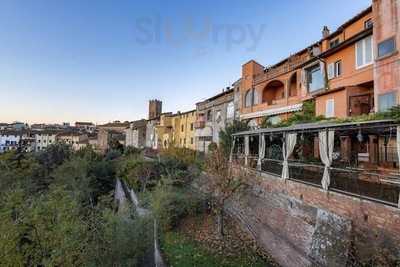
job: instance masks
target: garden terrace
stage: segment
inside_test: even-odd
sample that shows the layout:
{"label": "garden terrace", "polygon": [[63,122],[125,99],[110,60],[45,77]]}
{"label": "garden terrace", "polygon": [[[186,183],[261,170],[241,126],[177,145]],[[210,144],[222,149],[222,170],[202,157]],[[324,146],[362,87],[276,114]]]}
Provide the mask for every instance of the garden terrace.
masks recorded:
{"label": "garden terrace", "polygon": [[231,153],[231,161],[236,164],[242,164],[261,173],[267,173],[306,184],[312,186],[320,187],[327,191],[334,191],[344,194],[370,200],[392,206],[400,206],[399,200],[400,184],[399,159],[400,155],[398,149],[400,145],[400,124],[390,120],[340,123],[327,122],[298,124],[292,126],[279,128],[265,128],[237,133],[233,135],[233,147]]}

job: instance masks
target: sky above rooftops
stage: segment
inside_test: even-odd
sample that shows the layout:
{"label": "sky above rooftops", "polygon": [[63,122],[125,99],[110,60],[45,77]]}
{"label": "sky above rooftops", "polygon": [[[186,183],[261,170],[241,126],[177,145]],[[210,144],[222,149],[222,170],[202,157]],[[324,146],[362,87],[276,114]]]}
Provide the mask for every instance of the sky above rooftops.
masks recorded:
{"label": "sky above rooftops", "polygon": [[2,0],[0,6],[0,89],[1,97],[0,122],[25,121],[31,123],[89,121],[103,123],[115,120],[132,121],[147,117],[148,100],[156,98],[163,101],[163,111],[185,111],[194,109],[195,103],[217,94],[240,78],[242,64],[253,58],[263,65],[271,65],[321,38],[322,27],[326,25],[333,30],[371,4],[371,0],[301,1],[284,0],[280,1],[205,0],[199,1],[140,1],[40,0],[36,1]]}

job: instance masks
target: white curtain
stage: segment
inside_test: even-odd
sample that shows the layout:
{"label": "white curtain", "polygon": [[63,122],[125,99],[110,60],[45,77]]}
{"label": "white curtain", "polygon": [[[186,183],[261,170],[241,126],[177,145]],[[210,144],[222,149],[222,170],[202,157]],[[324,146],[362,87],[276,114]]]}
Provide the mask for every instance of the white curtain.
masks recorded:
{"label": "white curtain", "polygon": [[295,133],[289,133],[291,134],[286,134],[283,146],[283,159],[284,159],[283,163],[282,178],[284,179],[288,179],[289,177],[289,172],[288,159],[293,152],[294,149],[296,144],[297,138],[297,134]]}
{"label": "white curtain", "polygon": [[332,163],[333,152],[334,144],[334,131],[332,130],[328,131],[328,132],[324,130],[319,132],[319,149],[321,161],[323,162],[325,166],[321,184],[324,190],[328,190],[330,183],[330,178],[329,169]]}
{"label": "white curtain", "polygon": [[249,149],[249,137],[250,136],[246,135],[244,141],[245,149],[244,147],[245,151],[245,164],[247,167],[248,163]]}
{"label": "white curtain", "polygon": [[236,142],[236,137],[234,137],[232,143],[230,154],[229,158],[229,162],[232,162],[233,154]]}
{"label": "white curtain", "polygon": [[264,159],[265,155],[265,148],[266,144],[265,142],[265,138],[264,134],[261,134],[259,138],[259,155],[257,165],[257,169],[260,170],[261,170],[262,159]]}
{"label": "white curtain", "polygon": [[[397,126],[397,136],[396,134],[397,151],[399,162],[399,168],[400,166],[400,126]],[[399,193],[398,207],[400,208],[400,195]]]}

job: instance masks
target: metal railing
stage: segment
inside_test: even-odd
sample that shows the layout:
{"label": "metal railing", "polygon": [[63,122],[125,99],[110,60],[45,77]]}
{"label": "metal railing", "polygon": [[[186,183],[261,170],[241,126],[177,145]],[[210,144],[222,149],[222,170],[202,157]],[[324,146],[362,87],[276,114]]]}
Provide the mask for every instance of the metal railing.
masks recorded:
{"label": "metal railing", "polygon": [[[394,173],[390,175],[353,168],[337,168],[336,166],[329,168],[330,174],[330,183],[329,190],[356,197],[373,201],[392,206],[398,206],[400,190],[400,173]],[[307,163],[294,160],[289,160],[289,180],[300,182],[309,185],[321,188],[321,182],[324,170],[324,165],[316,163]],[[261,167],[259,171],[280,177],[282,173],[283,161],[281,160],[267,158],[262,160]],[[248,157],[248,167],[256,170],[258,157],[253,155]],[[245,160],[243,155],[234,155],[235,163],[244,165]]]}

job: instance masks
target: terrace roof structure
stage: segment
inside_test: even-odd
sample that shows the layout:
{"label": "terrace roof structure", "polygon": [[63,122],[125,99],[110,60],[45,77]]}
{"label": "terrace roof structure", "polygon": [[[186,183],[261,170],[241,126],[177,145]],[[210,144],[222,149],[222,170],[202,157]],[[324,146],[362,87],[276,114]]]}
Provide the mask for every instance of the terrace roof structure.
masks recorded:
{"label": "terrace roof structure", "polygon": [[286,127],[270,128],[262,128],[254,130],[244,131],[233,134],[233,136],[237,136],[254,135],[265,133],[272,133],[295,132],[310,132],[319,131],[323,129],[335,129],[339,130],[354,129],[363,129],[374,128],[379,129],[380,127],[383,131],[383,128],[394,127],[400,125],[400,123],[397,123],[393,120],[388,119],[386,120],[377,120],[357,122],[346,122],[342,123],[331,121],[297,124],[290,126]]}

